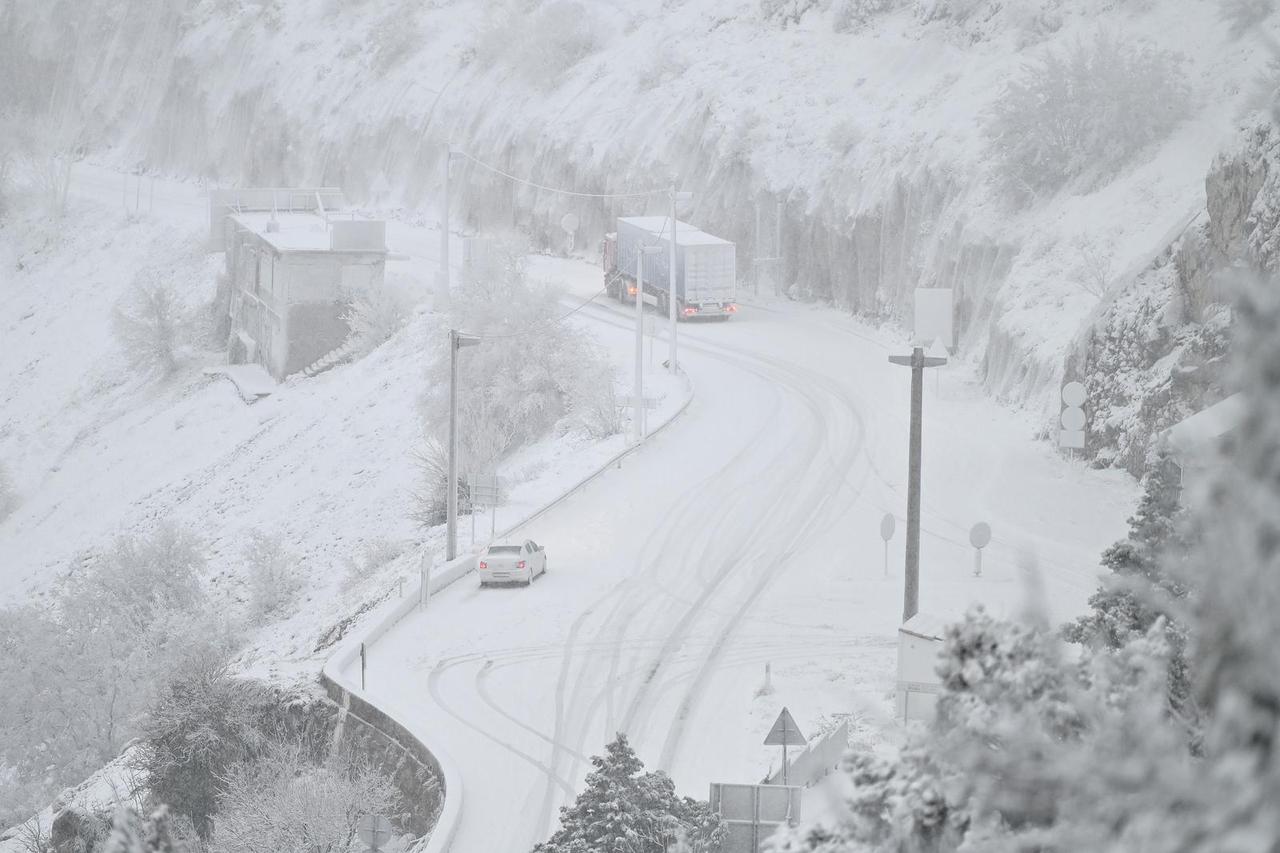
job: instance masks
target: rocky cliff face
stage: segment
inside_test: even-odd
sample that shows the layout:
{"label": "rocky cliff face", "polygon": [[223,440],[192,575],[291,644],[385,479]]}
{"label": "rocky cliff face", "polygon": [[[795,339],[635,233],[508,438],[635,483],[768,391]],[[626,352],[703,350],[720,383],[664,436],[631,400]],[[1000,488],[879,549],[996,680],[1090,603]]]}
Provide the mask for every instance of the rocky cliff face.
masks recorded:
{"label": "rocky cliff face", "polygon": [[1230,393],[1224,382],[1224,366],[1230,343],[1232,280],[1246,269],[1274,272],[1280,267],[1280,127],[1269,117],[1255,116],[1241,127],[1236,142],[1216,159],[1205,180],[1206,208],[1162,255],[1100,307],[1067,361],[1066,377],[1080,379],[1087,386],[1090,426],[1087,453],[1098,465],[1118,465],[1140,476],[1159,432]]}

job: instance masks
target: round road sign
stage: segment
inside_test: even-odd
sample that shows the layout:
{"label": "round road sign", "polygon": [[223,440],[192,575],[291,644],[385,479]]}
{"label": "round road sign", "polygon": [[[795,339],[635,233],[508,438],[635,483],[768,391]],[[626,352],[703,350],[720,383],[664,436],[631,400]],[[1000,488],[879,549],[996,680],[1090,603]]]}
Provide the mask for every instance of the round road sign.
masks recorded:
{"label": "round road sign", "polygon": [[880,534],[882,539],[887,542],[893,537],[896,525],[896,520],[892,513],[886,513],[881,520],[880,529]]}
{"label": "round road sign", "polygon": [[1086,423],[1086,417],[1083,409],[1073,406],[1063,409],[1061,416],[1061,422],[1064,429],[1069,430],[1083,430]]}
{"label": "round road sign", "polygon": [[1079,407],[1083,405],[1086,399],[1086,390],[1083,384],[1077,381],[1073,381],[1063,386],[1061,393],[1061,397],[1064,403],[1068,406]]}
{"label": "round road sign", "polygon": [[969,538],[973,548],[982,549],[991,542],[991,529],[988,523],[983,522],[979,522],[972,527],[969,534]]}
{"label": "round road sign", "polygon": [[566,213],[562,218],[560,223],[562,228],[566,233],[571,234],[575,233],[579,226],[579,218],[574,213]]}

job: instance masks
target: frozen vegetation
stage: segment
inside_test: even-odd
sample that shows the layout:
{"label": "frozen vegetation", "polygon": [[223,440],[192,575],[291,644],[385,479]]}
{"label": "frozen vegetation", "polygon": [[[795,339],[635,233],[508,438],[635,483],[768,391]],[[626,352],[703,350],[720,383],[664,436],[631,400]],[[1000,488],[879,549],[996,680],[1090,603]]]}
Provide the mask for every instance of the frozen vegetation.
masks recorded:
{"label": "frozen vegetation", "polygon": [[[470,476],[500,474],[510,501],[495,529],[531,513],[624,448],[621,364],[632,352],[627,324],[589,301],[599,271],[563,257],[562,216],[577,216],[576,246],[588,256],[618,215],[663,212],[659,201],[550,194],[537,183],[603,194],[679,185],[694,194],[687,217],[737,243],[744,286],[790,328],[763,325],[751,359],[729,334],[700,350],[720,394],[748,388],[778,406],[720,473],[685,446],[677,457],[717,515],[709,525],[672,498],[664,543],[634,530],[635,567],[580,582],[612,610],[556,597],[544,609],[570,621],[550,734],[522,725],[552,748],[542,808],[521,810],[521,833],[553,814],[553,787],[585,783],[537,849],[578,853],[623,840],[630,850],[707,850],[724,832],[703,803],[677,794],[670,769],[698,712],[733,707],[734,691],[708,698],[710,679],[765,661],[732,645],[774,575],[851,510],[878,515],[897,505],[901,485],[876,467],[894,418],[854,398],[893,396],[869,371],[856,390],[780,357],[791,348],[823,346],[823,368],[847,358],[845,332],[882,348],[909,324],[916,287],[954,288],[961,358],[990,395],[1028,407],[1045,437],[1061,380],[1080,379],[1089,390],[1089,459],[1145,478],[1128,536],[1102,554],[1108,577],[1078,613],[1095,580],[1078,558],[1100,482],[1072,479],[1065,512],[988,474],[995,456],[932,458],[950,477],[927,511],[941,601],[990,596],[946,630],[938,720],[894,750],[858,716],[862,749],[845,761],[853,798],[777,841],[785,853],[1006,850],[1271,850],[1280,833],[1275,637],[1280,387],[1276,387],[1280,197],[1272,0],[801,0],[338,2],[334,0],[18,0],[0,17],[0,686],[0,826],[19,825],[6,850],[47,853],[51,834],[93,853],[356,850],[355,823],[371,810],[395,816],[400,850],[433,827],[444,795],[435,763],[410,764],[383,733],[360,729],[314,691],[318,663],[415,577],[443,539],[450,328],[482,340],[462,358],[460,509],[475,521]],[[208,257],[199,188],[239,184],[333,186],[388,219],[403,249],[382,290],[357,294],[343,309],[351,337],[313,375],[291,377],[251,407],[203,369],[224,360],[220,259]],[[993,587],[961,587],[950,574],[969,514],[1024,503],[1010,529],[1053,552],[1045,564],[1064,595],[1016,615]],[[1234,450],[1207,486],[1179,495],[1151,441],[1161,430],[1237,390],[1249,407]],[[648,725],[678,704],[653,772],[623,736],[588,750],[595,713],[563,708],[566,686],[612,715],[619,661],[652,667],[633,704]],[[424,286],[446,145],[453,145],[453,230],[479,236],[448,305],[427,306]],[[884,585],[858,578],[858,686],[885,692]],[[619,512],[595,506],[587,534],[561,527],[563,546],[606,564],[590,532],[615,528]],[[665,418],[680,410],[689,386],[654,370],[647,390]],[[841,611],[800,654],[848,655]],[[842,604],[809,575],[783,615]],[[65,789],[99,772],[115,808],[94,811]],[[1012,566],[1013,533],[993,554],[999,584],[1037,573],[1032,557]],[[846,673],[780,662],[814,696]],[[748,544],[723,564],[683,568],[719,537]],[[423,665],[416,638],[402,636],[382,676]],[[781,299],[830,305],[880,327],[843,325]],[[958,431],[1011,437],[981,420],[986,410],[959,407]],[[432,650],[467,641],[449,667],[477,662],[472,634],[456,629]],[[721,397],[743,431],[759,410]],[[159,216],[141,187],[160,178]],[[484,639],[463,606],[451,618]],[[696,731],[722,750],[735,735]]]}

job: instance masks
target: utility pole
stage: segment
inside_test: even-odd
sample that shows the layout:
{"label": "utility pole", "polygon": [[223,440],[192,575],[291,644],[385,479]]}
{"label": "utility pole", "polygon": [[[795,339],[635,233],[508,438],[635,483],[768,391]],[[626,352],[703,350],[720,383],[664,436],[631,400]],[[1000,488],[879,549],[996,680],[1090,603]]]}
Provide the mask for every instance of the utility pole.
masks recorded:
{"label": "utility pole", "polygon": [[634,404],[634,437],[637,444],[643,440],[645,433],[644,419],[648,413],[644,405],[643,388],[643,340],[644,318],[644,287],[643,264],[646,256],[659,254],[661,246],[638,246],[636,269],[636,306]]}
{"label": "utility pole", "polygon": [[677,363],[677,314],[678,310],[677,267],[677,191],[676,184],[673,180],[670,193],[671,243],[669,266],[669,313],[670,335],[669,370],[674,375],[678,372]]}
{"label": "utility pole", "polygon": [[946,357],[926,356],[923,347],[915,346],[910,356],[889,356],[890,363],[911,367],[911,412],[909,445],[907,522],[903,622],[907,621],[918,612],[919,594],[920,523],[923,379],[923,368],[936,367],[946,363]]}
{"label": "utility pole", "polygon": [[449,257],[450,227],[449,223],[450,213],[450,164],[452,155],[451,146],[446,143],[443,160],[440,220],[440,269],[438,275],[436,291],[437,299],[436,309],[440,310],[448,304],[450,297],[450,262]]}
{"label": "utility pole", "polygon": [[448,473],[447,492],[447,529],[446,560],[451,561],[457,557],[458,439],[457,421],[458,399],[458,355],[460,347],[478,345],[479,338],[461,333],[455,329],[450,329],[450,392]]}

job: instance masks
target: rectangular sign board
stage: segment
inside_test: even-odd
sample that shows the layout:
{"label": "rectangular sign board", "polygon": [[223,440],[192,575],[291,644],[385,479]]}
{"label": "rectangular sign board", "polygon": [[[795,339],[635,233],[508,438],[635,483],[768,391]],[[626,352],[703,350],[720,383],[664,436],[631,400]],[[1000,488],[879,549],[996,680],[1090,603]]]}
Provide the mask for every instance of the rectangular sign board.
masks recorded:
{"label": "rectangular sign board", "polygon": [[949,288],[917,288],[914,292],[914,345],[927,346],[936,340],[949,350],[955,346],[953,324],[953,290]]}
{"label": "rectangular sign board", "polygon": [[759,853],[766,841],[783,825],[795,825],[801,819],[801,798],[803,789],[798,786],[790,786],[711,783],[710,807],[723,818],[729,836],[721,847],[722,853]]}
{"label": "rectangular sign board", "polygon": [[1059,439],[1060,447],[1067,449],[1083,449],[1085,446],[1085,431],[1081,430],[1068,430],[1064,429],[1059,431]]}

